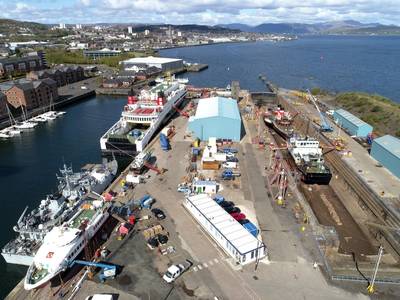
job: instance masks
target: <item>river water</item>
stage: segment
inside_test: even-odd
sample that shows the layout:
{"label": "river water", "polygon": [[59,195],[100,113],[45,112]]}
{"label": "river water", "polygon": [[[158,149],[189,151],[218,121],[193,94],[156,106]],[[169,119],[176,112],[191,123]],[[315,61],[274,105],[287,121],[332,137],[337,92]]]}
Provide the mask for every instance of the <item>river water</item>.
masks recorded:
{"label": "river water", "polygon": [[[263,89],[263,83],[257,78],[260,73],[267,75],[270,80],[283,87],[298,88],[317,86],[336,91],[345,90],[357,90],[378,93],[400,101],[399,77],[400,47],[400,37],[306,37],[293,42],[275,43],[264,42],[235,44],[225,44],[196,47],[172,49],[161,51],[162,56],[181,57],[188,61],[206,63],[210,65],[208,70],[198,73],[185,74],[194,86],[215,86],[224,87],[233,80],[239,80],[242,87],[255,91]],[[2,246],[14,236],[12,227],[26,206],[35,207],[45,195],[56,188],[56,173],[65,161],[77,169],[87,163],[101,163],[101,155],[99,147],[99,138],[118,118],[126,101],[125,97],[110,97],[102,96],[92,98],[65,108],[67,114],[49,124],[44,124],[30,132],[10,141],[0,141],[0,177],[1,205],[4,210],[0,219],[0,245]],[[26,267],[8,265],[0,257],[0,300],[4,297],[25,274]]]}
{"label": "river water", "polygon": [[343,91],[360,91],[380,94],[400,103],[400,37],[383,37],[323,36],[321,37],[303,37],[294,41],[277,43],[269,42],[222,44],[208,46],[170,49],[161,51],[161,56],[172,57],[179,57],[189,62],[196,62],[208,64],[210,68],[198,74],[193,73],[182,75],[189,78],[191,83],[196,86],[212,86],[225,87],[233,80],[240,80],[241,87],[256,91],[263,90],[263,84],[258,78],[259,74],[264,74],[271,81],[282,87],[298,89],[320,87],[334,92]]}

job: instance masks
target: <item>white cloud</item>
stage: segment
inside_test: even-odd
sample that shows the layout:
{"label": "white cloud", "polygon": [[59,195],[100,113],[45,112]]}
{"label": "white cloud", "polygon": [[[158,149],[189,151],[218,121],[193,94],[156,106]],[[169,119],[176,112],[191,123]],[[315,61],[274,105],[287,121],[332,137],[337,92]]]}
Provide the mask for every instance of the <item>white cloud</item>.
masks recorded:
{"label": "white cloud", "polygon": [[[64,22],[71,23],[117,22],[148,23],[193,23],[214,25],[215,24],[240,22],[255,25],[265,22],[307,22],[311,23],[338,20],[352,19],[363,22],[380,22],[386,24],[400,24],[398,17],[400,13],[400,0],[394,0],[190,0],[99,0],[95,1],[87,0],[76,0],[72,2],[68,0],[26,0],[14,4],[6,3],[3,11],[7,11],[7,16],[13,18],[54,23]],[[0,13],[0,16],[5,16],[5,13]]]}

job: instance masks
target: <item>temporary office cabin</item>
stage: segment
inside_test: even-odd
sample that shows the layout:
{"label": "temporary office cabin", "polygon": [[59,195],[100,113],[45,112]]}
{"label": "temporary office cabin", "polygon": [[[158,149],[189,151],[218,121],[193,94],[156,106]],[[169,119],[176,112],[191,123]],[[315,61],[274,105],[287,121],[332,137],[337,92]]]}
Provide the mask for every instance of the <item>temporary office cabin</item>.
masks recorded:
{"label": "temporary office cabin", "polygon": [[214,239],[222,249],[239,263],[243,265],[259,260],[267,255],[267,249],[264,243],[255,237],[211,198],[205,193],[185,198],[184,203],[185,208],[189,211],[195,220],[200,224],[210,237]]}

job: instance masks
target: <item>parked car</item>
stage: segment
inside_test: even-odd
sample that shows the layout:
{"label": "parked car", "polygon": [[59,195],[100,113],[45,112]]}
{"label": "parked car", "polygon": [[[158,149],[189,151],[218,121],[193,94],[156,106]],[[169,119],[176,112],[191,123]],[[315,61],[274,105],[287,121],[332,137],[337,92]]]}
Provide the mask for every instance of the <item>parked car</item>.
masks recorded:
{"label": "parked car", "polygon": [[224,200],[222,201],[219,203],[218,203],[221,207],[225,208],[226,207],[232,206],[233,208],[234,204],[232,201],[226,201]]}
{"label": "parked car", "polygon": [[241,211],[238,207],[232,206],[226,206],[228,207],[224,207],[224,210],[230,214],[235,213],[240,213]]}
{"label": "parked car", "polygon": [[191,192],[191,189],[187,186],[181,185],[183,186],[178,186],[177,191],[180,192],[187,194]]}
{"label": "parked car", "polygon": [[227,158],[231,158],[235,157],[235,154],[230,152],[226,153],[225,153]]}
{"label": "parked car", "polygon": [[237,162],[235,163],[239,162],[238,158],[234,157],[227,157],[226,162]]}
{"label": "parked car", "polygon": [[242,225],[243,225],[250,222],[248,219],[241,219],[243,220],[238,220],[238,222]]}
{"label": "parked car", "polygon": [[151,209],[151,211],[156,218],[160,220],[162,220],[166,218],[165,214],[164,213],[161,209],[156,208],[152,208],[154,209]]}
{"label": "parked car", "polygon": [[235,220],[239,221],[245,219],[246,219],[246,215],[242,213],[232,213],[230,214]]}
{"label": "parked car", "polygon": [[234,148],[225,148],[221,150],[225,153],[238,153],[238,150]]}
{"label": "parked car", "polygon": [[215,201],[219,204],[226,199],[221,195],[218,194],[214,196],[213,200]]}

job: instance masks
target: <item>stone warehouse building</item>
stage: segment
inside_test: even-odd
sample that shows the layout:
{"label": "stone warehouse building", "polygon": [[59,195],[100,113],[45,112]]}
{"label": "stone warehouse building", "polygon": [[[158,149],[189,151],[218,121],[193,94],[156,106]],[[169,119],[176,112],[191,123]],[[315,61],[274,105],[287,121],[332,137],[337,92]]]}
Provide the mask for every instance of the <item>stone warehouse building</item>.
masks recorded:
{"label": "stone warehouse building", "polygon": [[80,81],[85,79],[84,70],[81,66],[65,66],[57,68],[52,69],[37,71],[32,71],[27,74],[25,78],[32,80],[38,80],[42,79],[49,78],[55,81],[58,87],[64,86],[64,85]]}
{"label": "stone warehouse building", "polygon": [[9,105],[15,108],[23,107],[28,110],[50,105],[51,101],[56,101],[58,98],[58,94],[57,83],[53,80],[49,78],[46,78],[41,80],[37,80],[29,81],[31,80],[22,79],[5,83],[0,84],[0,91],[6,96],[7,102]]}

